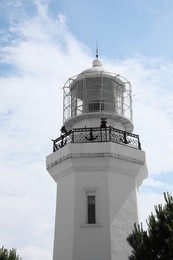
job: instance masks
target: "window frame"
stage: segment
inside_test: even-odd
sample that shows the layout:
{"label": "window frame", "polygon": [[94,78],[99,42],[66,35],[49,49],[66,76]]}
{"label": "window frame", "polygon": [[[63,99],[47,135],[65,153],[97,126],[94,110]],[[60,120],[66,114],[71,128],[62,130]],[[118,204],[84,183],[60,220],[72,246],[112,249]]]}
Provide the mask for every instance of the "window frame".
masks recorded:
{"label": "window frame", "polygon": [[[96,218],[97,220],[96,207],[96,192],[87,192],[86,197],[87,195],[87,224],[95,224],[97,223]],[[94,198],[94,203],[92,203],[92,201]]]}
{"label": "window frame", "polygon": [[[84,213],[85,215],[83,221],[84,219],[84,223],[79,226],[84,227],[102,227],[102,225],[100,221],[101,220],[99,204],[99,188],[97,187],[91,187],[89,188],[85,188],[84,191],[84,195],[85,199],[84,203],[85,205],[85,209]],[[89,224],[88,221],[87,201],[87,195],[90,194],[95,194],[95,209],[96,219],[95,224]]]}

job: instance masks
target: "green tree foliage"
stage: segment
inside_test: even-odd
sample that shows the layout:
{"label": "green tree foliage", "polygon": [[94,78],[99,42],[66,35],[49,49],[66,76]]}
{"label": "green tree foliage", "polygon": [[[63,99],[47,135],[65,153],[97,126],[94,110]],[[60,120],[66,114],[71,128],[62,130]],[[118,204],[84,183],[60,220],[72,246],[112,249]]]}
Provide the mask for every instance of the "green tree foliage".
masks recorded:
{"label": "green tree foliage", "polygon": [[132,248],[132,253],[129,257],[130,260],[155,260],[159,259],[164,260],[173,260],[173,197],[168,193],[164,193],[165,205],[163,206],[160,204],[155,207],[155,214],[151,213],[147,221],[147,231],[143,230],[142,224],[140,225],[135,224],[134,229],[127,239],[128,242]]}
{"label": "green tree foliage", "polygon": [[16,250],[12,248],[13,249],[8,250],[3,247],[1,248],[0,249],[0,260],[21,260],[21,258],[16,254]]}

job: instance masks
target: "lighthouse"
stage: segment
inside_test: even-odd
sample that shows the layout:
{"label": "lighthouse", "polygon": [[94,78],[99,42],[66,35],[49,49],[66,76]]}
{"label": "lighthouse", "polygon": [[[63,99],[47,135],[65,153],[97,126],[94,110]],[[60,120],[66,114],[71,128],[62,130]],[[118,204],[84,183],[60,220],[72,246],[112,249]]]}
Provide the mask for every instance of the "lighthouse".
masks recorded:
{"label": "lighthouse", "polygon": [[96,58],[93,62],[91,68],[85,70],[76,76],[69,79],[65,84],[63,90],[63,121],[60,136],[53,140],[53,152],[47,156],[46,161],[47,170],[57,184],[57,192],[55,226],[53,260],[127,260],[130,253],[131,249],[127,242],[127,237],[132,231],[134,224],[138,222],[138,207],[137,198],[138,188],[147,176],[145,153],[141,148],[139,135],[133,133],[132,106],[132,91],[130,82],[126,79],[118,74],[107,72],[103,67],[96,54]]}

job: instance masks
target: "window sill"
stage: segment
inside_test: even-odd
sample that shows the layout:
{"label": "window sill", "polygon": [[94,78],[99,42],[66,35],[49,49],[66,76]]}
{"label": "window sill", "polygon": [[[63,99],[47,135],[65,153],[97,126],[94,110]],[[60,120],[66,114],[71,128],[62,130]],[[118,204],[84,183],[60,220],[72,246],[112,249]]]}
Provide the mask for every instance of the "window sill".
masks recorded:
{"label": "window sill", "polygon": [[79,226],[81,227],[102,227],[103,225],[99,223],[95,223],[97,224],[83,224]]}

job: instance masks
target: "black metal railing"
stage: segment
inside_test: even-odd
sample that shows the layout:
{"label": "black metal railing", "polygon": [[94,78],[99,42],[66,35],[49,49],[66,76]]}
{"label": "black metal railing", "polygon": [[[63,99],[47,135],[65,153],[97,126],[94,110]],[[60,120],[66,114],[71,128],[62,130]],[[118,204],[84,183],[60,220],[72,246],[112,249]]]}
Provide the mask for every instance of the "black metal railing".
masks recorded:
{"label": "black metal railing", "polygon": [[140,145],[139,135],[134,134],[123,131],[122,130],[111,127],[103,127],[105,128],[97,127],[94,127],[90,128],[76,128],[64,133],[58,138],[54,140],[52,140],[53,142],[53,152],[55,152],[69,143],[91,143],[106,142],[110,142],[119,143],[120,144],[129,146],[137,149],[141,149],[141,143]]}

